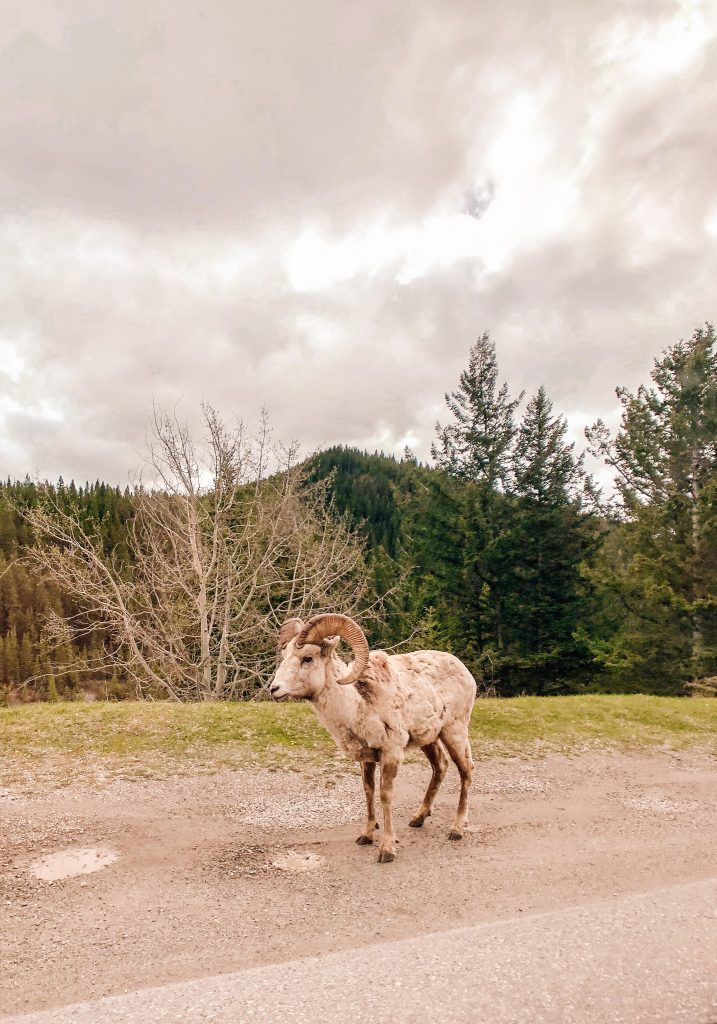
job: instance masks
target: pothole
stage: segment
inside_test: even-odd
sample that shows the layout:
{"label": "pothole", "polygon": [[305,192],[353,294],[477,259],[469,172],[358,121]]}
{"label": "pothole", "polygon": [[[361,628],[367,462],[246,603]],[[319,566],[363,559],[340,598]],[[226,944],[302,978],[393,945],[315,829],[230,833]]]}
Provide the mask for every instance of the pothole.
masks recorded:
{"label": "pothole", "polygon": [[289,872],[305,872],[317,869],[325,863],[325,859],[318,854],[308,851],[299,851],[290,849],[277,856],[272,862],[272,867]]}
{"label": "pothole", "polygon": [[116,852],[108,848],[83,848],[81,849],[66,849],[43,857],[33,862],[29,867],[29,873],[40,880],[49,881],[56,881],[95,872],[104,868],[115,862],[118,856]]}
{"label": "pothole", "polygon": [[220,870],[222,874],[230,877],[255,876],[263,876],[276,871],[299,873],[308,872],[324,866],[326,862],[325,858],[319,854],[308,850],[292,848],[287,849],[253,844],[234,845],[224,858],[213,860],[206,870],[210,872]]}

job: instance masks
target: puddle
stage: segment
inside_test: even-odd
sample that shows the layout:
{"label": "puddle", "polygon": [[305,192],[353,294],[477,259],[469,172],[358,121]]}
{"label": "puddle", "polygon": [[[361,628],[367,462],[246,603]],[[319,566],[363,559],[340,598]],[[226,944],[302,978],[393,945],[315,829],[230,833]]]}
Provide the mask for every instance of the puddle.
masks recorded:
{"label": "puddle", "polygon": [[43,857],[33,862],[29,868],[29,873],[36,878],[46,881],[55,881],[95,872],[108,866],[117,860],[117,853],[107,848],[85,848],[81,849],[66,849]]}
{"label": "puddle", "polygon": [[322,866],[325,862],[324,858],[312,852],[291,850],[287,850],[275,858],[272,862],[273,867],[283,871],[296,872],[305,872],[317,869]]}

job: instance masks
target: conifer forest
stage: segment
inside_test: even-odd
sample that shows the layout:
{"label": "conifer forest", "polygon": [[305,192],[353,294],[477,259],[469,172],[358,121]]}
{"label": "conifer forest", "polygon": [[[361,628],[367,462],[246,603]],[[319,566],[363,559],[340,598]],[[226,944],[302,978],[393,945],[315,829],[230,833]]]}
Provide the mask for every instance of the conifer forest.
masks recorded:
{"label": "conifer forest", "polygon": [[[515,393],[501,375],[495,343],[486,333],[475,342],[435,431],[430,462],[334,446],[300,462],[293,454],[270,468],[261,449],[250,458],[211,410],[205,419],[214,445],[209,483],[187,484],[179,471],[149,492],[105,483],[6,481],[0,488],[0,700],[72,699],[87,693],[113,700],[143,692],[180,699],[244,698],[258,695],[273,664],[274,629],[281,616],[330,609],[347,611],[360,619],[373,646],[402,650],[433,648],[455,652],[475,674],[481,691],[501,696],[587,692],[714,693],[717,674],[717,341],[711,324],[656,356],[649,376],[634,392],[616,384],[622,419],[614,432],[599,420],[586,430],[584,452],[568,440],[567,421],[551,401],[549,382],[531,395]],[[185,560],[178,517],[188,487],[195,498]],[[222,577],[209,562],[205,573],[195,552],[210,543],[230,567]],[[157,419],[160,443],[188,440]],[[602,470],[599,486],[585,468],[587,456]],[[199,597],[199,619],[186,609]]]}

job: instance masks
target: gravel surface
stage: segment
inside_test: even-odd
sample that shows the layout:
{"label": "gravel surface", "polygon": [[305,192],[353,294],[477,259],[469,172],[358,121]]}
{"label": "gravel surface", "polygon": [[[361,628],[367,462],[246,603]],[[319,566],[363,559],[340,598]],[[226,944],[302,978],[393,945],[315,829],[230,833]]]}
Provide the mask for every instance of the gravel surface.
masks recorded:
{"label": "gravel surface", "polygon": [[[419,763],[408,764],[399,776],[395,801],[400,855],[393,864],[377,865],[375,849],[354,844],[362,824],[363,796],[359,775],[329,767],[298,772],[258,769],[148,781],[116,781],[92,788],[79,785],[36,795],[5,789],[0,795],[0,1014],[36,1010],[148,986],[203,977],[489,922],[705,878],[713,868],[717,813],[717,761],[699,753],[592,754],[528,761],[506,758],[481,762],[476,772],[470,827],[460,844],[446,841],[457,796],[456,778],[449,774],[431,818],[420,831],[407,826],[428,781],[428,771]],[[96,848],[117,853],[116,861],[93,873],[46,882],[31,875],[32,864],[51,854]]]}
{"label": "gravel surface", "polygon": [[372,1024],[433,1024],[436,1020],[461,1024],[657,1024],[707,1024],[717,1018],[717,882],[716,878],[585,906],[498,923],[460,929],[265,967],[157,988],[7,1020],[6,1024],[178,1024],[202,1020],[220,1024],[251,1021],[255,1024],[333,1024],[336,1020]]}

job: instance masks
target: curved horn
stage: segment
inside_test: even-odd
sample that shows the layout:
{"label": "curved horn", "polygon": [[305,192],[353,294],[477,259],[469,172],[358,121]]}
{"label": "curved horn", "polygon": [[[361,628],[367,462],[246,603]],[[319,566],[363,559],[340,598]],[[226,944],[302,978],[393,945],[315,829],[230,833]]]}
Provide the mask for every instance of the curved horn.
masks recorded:
{"label": "curved horn", "polygon": [[279,636],[279,648],[282,649],[301,631],[304,626],[303,620],[299,618],[290,618],[283,623],[280,629]]}
{"label": "curved horn", "polygon": [[368,642],[360,626],[351,618],[342,614],[320,614],[309,620],[303,627],[296,641],[296,647],[300,648],[307,643],[317,644],[327,637],[338,635],[349,643],[353,651],[354,660],[347,675],[338,681],[343,685],[354,683],[359,680],[368,665],[369,655],[369,647]]}

